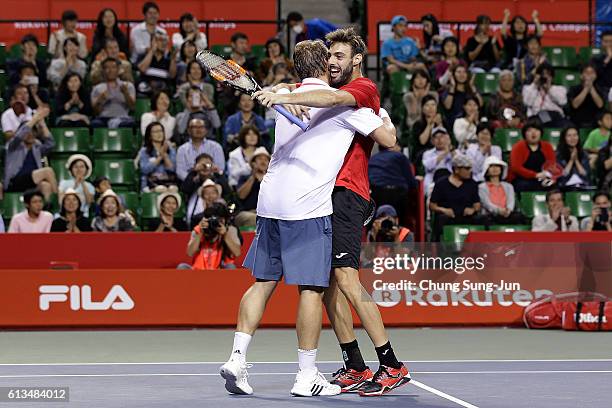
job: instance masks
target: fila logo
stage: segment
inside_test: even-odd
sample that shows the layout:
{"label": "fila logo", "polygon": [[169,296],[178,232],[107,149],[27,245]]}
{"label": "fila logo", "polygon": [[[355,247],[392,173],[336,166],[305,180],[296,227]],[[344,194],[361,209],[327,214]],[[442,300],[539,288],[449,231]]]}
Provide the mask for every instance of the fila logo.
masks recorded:
{"label": "fila logo", "polygon": [[80,286],[76,285],[66,286],[68,285],[41,285],[39,288],[39,306],[40,310],[45,311],[49,310],[51,302],[67,302],[69,297],[70,308],[75,311],[80,310],[129,310],[133,309],[135,305],[133,300],[121,285],[114,285],[106,295],[104,299],[98,302],[92,301],[91,286],[87,285]]}

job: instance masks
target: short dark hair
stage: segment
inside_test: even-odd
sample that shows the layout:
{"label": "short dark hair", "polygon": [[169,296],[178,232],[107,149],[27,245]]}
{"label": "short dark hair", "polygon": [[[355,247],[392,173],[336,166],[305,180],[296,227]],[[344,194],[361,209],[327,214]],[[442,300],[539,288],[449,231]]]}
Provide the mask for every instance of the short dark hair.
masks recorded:
{"label": "short dark hair", "polygon": [[204,217],[207,218],[214,216],[228,220],[230,215],[228,209],[224,204],[220,203],[212,203],[214,204],[209,207],[207,207],[204,211]]}
{"label": "short dark hair", "polygon": [[597,122],[602,121],[605,115],[612,115],[612,111],[606,110],[605,111],[601,111],[597,113],[596,118],[596,120]]}
{"label": "short dark hair", "polygon": [[604,31],[601,35],[601,39],[602,38],[606,36],[612,36],[612,30],[608,30]]}
{"label": "short dark hair", "polygon": [[552,189],[547,192],[545,198],[546,196],[546,201],[548,204],[550,197],[551,197],[556,194],[561,194],[563,198],[563,193],[558,189]]}
{"label": "short dark hair", "polygon": [[609,201],[610,197],[610,196],[608,192],[601,190],[599,191],[598,191],[593,195],[592,202],[595,203],[596,199],[601,196],[605,196]]}
{"label": "short dark hair", "polygon": [[113,43],[117,43],[118,45],[118,40],[116,38],[112,37],[108,38],[105,38],[104,45],[105,49],[109,44]]}
{"label": "short dark hair", "polygon": [[252,131],[257,135],[258,139],[257,145],[260,145],[259,144],[261,137],[259,129],[255,126],[251,125],[244,125],[240,130],[238,134],[238,138],[239,144],[242,148],[246,147],[246,135],[251,131]]}
{"label": "short dark hair", "polygon": [[248,36],[244,33],[240,32],[236,32],[231,36],[230,41],[233,43],[241,39],[249,40]]}
{"label": "short dark hair", "polygon": [[483,121],[479,123],[478,124],[476,130],[476,135],[478,135],[481,131],[486,130],[488,130],[491,135],[493,135],[493,130],[491,124],[487,121]]}
{"label": "short dark hair", "polygon": [[526,136],[527,130],[531,129],[535,129],[539,130],[542,135],[543,133],[543,129],[541,121],[536,117],[532,118],[529,118],[525,123],[522,129],[522,135],[524,139]]}
{"label": "short dark hair", "polygon": [[114,62],[118,67],[120,63],[118,59],[110,57],[107,57],[102,61],[101,66],[103,67],[109,62]]}
{"label": "short dark hair", "polygon": [[41,198],[44,203],[44,195],[39,190],[35,189],[31,189],[26,191],[23,193],[23,203],[29,205],[33,197],[37,196]]}
{"label": "short dark hair", "polygon": [[535,40],[540,46],[541,44],[541,40],[539,36],[535,35],[532,35],[528,37],[526,43],[530,43],[528,42]]}
{"label": "short dark hair", "polygon": [[[82,206],[81,198],[77,195],[79,194],[70,194],[70,195],[74,195],[77,198],[79,205],[76,210],[77,218],[79,218],[83,215],[81,209],[81,204]],[[59,213],[62,217],[66,215],[66,211],[64,205],[64,201],[67,195],[69,195],[69,194],[67,194],[62,197],[62,200],[60,204],[61,207]]]}
{"label": "short dark hair", "polygon": [[589,62],[586,63],[581,66],[580,72],[583,73],[586,69],[591,68],[597,72],[597,68],[593,63]]}
{"label": "short dark hair", "polygon": [[34,42],[38,47],[39,43],[39,42],[37,38],[34,34],[30,33],[27,33],[29,34],[24,35],[21,40],[21,44],[23,45],[28,42]]}
{"label": "short dark hair", "polygon": [[153,111],[157,110],[157,105],[159,97],[163,94],[167,96],[169,100],[171,100],[170,96],[167,91],[161,90],[156,90],[151,97],[150,101],[151,105],[151,110]]}
{"label": "short dark hair", "polygon": [[20,75],[24,69],[31,69],[36,73],[38,73],[38,69],[37,68],[34,64],[30,62],[22,61],[19,65],[19,69],[18,71]]}
{"label": "short dark hair", "polygon": [[76,12],[73,10],[66,10],[62,13],[61,22],[63,23],[67,21],[73,21],[78,20],[78,16]]}
{"label": "short dark hair", "polygon": [[301,21],[304,19],[302,15],[298,12],[293,11],[293,12],[288,13],[286,20],[288,24],[291,21]]}
{"label": "short dark hair", "polygon": [[320,77],[326,73],[328,69],[329,50],[321,40],[306,40],[296,44],[294,52],[294,64],[296,72],[302,80],[309,77],[314,78]]}
{"label": "short dark hair", "polygon": [[203,158],[207,158],[208,159],[214,163],[214,159],[213,158],[210,154],[206,153],[202,153],[195,157],[194,163],[196,163],[203,159]]}
{"label": "short dark hair", "polygon": [[536,70],[536,74],[541,75],[545,72],[543,71],[549,71],[552,77],[553,75],[553,78],[555,74],[555,70],[554,68],[551,64],[547,62],[544,62],[538,66]]}
{"label": "short dark hair", "polygon": [[70,43],[74,44],[77,48],[79,47],[79,43],[77,39],[73,37],[67,37],[64,41],[62,48],[63,49],[65,53],[65,49],[68,43]]}
{"label": "short dark hair", "polygon": [[142,8],[142,14],[145,15],[147,15],[146,14],[150,8],[153,8],[160,12],[160,9],[158,5],[154,2],[145,2]]}
{"label": "short dark hair", "polygon": [[336,43],[342,43],[349,44],[351,47],[352,57],[360,53],[364,57],[366,56],[367,50],[366,44],[353,27],[347,27],[345,28],[341,28],[329,33],[325,37],[330,47]]}

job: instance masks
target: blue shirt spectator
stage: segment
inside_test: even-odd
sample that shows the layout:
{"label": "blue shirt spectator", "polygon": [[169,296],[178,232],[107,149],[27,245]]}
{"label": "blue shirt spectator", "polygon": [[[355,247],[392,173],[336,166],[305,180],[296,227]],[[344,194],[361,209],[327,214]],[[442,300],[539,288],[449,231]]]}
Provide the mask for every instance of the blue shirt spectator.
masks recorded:
{"label": "blue shirt spectator", "polygon": [[254,104],[249,95],[241,94],[239,102],[239,111],[229,116],[226,121],[223,134],[223,145],[225,148],[228,144],[233,145],[238,143],[237,138],[238,134],[244,125],[254,125],[261,133],[266,132],[265,120],[260,116],[253,112]]}
{"label": "blue shirt spectator", "polygon": [[407,190],[417,187],[418,184],[412,171],[412,165],[409,159],[399,151],[392,149],[381,151],[370,159],[368,167],[370,185],[378,187],[391,186]]}
{"label": "blue shirt spectator", "polygon": [[404,36],[406,28],[407,18],[398,14],[391,21],[393,34],[393,38],[388,39],[382,44],[381,56],[384,65],[388,73],[391,74],[402,69],[412,71],[419,65],[415,59],[420,53],[418,44],[411,38]]}
{"label": "blue shirt spectator", "polygon": [[141,175],[141,187],[144,191],[153,190],[159,186],[163,186],[168,187],[172,185],[176,185],[178,181],[176,177],[176,152],[166,139],[164,127],[162,123],[155,121],[146,126],[144,138],[144,144],[139,153],[139,164]]}
{"label": "blue shirt spectator", "polygon": [[194,166],[196,157],[203,153],[209,154],[213,159],[215,165],[221,173],[225,167],[225,158],[223,150],[220,144],[212,140],[205,138],[210,127],[210,123],[208,123],[204,120],[199,118],[194,118],[189,123],[188,130],[191,140],[180,146],[177,152],[176,165],[176,172],[178,177],[181,181],[185,179],[189,172]]}

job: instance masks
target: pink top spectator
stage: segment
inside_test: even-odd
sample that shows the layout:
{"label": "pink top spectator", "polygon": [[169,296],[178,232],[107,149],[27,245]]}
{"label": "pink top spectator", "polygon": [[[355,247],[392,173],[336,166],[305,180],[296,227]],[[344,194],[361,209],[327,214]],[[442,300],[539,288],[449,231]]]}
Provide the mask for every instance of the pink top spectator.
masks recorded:
{"label": "pink top spectator", "polygon": [[22,211],[12,217],[8,231],[10,233],[46,233],[50,232],[53,216],[50,212],[42,211],[37,219],[31,219],[29,216],[27,211]]}

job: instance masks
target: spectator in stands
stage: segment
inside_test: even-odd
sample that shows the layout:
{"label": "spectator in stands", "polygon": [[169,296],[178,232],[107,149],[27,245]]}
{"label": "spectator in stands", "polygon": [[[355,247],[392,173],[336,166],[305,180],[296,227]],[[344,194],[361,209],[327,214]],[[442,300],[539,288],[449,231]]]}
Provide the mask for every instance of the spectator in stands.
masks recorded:
{"label": "spectator in stands", "polygon": [[512,149],[510,159],[510,172],[508,180],[513,183],[515,190],[519,193],[525,191],[541,191],[547,187],[542,184],[549,178],[543,170],[546,163],[555,163],[556,159],[554,149],[550,143],[541,140],[543,132],[541,125],[537,119],[532,119],[527,121],[525,125],[522,129],[523,140],[516,143]]}
{"label": "spectator in stands", "polygon": [[197,19],[190,13],[185,13],[180,17],[179,32],[173,34],[172,39],[172,44],[176,49],[180,49],[185,41],[191,41],[194,43],[198,50],[206,49],[208,45],[206,35],[199,30],[199,25]]}
{"label": "spectator in stands", "polygon": [[473,144],[477,142],[476,132],[478,124],[480,123],[480,114],[479,110],[480,108],[478,99],[472,96],[465,97],[463,108],[463,116],[455,120],[453,126],[453,133],[459,149],[463,151],[466,150],[469,144]]}
{"label": "spectator in stands", "polygon": [[[504,58],[502,66],[505,68],[512,68],[515,62],[523,58],[527,53],[527,41],[529,37],[529,33],[528,24],[525,18],[519,15],[515,16],[510,23],[510,27],[508,27],[508,23],[511,13],[509,9],[505,9],[501,30],[503,42]],[[536,10],[532,10],[532,19],[535,25],[535,37],[541,38],[542,34],[542,26],[539,20],[539,12]]]}
{"label": "spectator in stands", "polygon": [[4,111],[1,118],[2,129],[6,142],[14,136],[15,132],[21,124],[31,120],[33,115],[33,110],[28,106],[29,98],[28,88],[24,85],[19,84],[13,88],[11,97],[10,98],[10,107]]}
{"label": "spectator in stands", "polygon": [[75,73],[68,73],[63,79],[56,95],[55,109],[56,123],[57,127],[89,127],[90,123],[90,119],[92,112],[89,95],[85,89],[79,74]]}
{"label": "spectator in stands", "polygon": [[166,141],[170,141],[174,133],[176,125],[176,119],[169,113],[170,103],[170,96],[164,91],[156,91],[151,98],[151,112],[144,113],[140,119],[140,123],[141,133],[144,135],[149,124],[154,122],[158,122],[163,126]]}
{"label": "spectator in stands", "polygon": [[484,162],[490,157],[494,157],[501,161],[502,157],[502,152],[500,147],[492,144],[492,130],[488,122],[482,122],[477,125],[476,133],[477,143],[470,143],[465,153],[471,160],[473,165],[473,179],[478,182],[484,181],[484,173],[486,173]]}
{"label": "spectator in stands", "polygon": [[547,60],[546,54],[543,51],[540,38],[536,36],[532,36],[527,39],[527,54],[515,64],[515,73],[517,77],[518,83],[523,85],[532,83],[536,73],[536,71],[540,65],[544,64]]}
{"label": "spectator in stands", "polygon": [[37,72],[37,68],[32,64],[28,63],[24,63],[20,66],[19,73],[19,78],[20,76],[19,84],[27,87],[29,98],[28,106],[34,109],[44,105],[48,105],[49,101],[49,92],[46,88],[39,86],[39,78]]}
{"label": "spectator in stands", "polygon": [[228,170],[229,183],[231,187],[236,187],[240,179],[245,176],[249,176],[252,173],[251,162],[253,155],[260,143],[260,133],[256,126],[248,125],[243,127],[242,128],[238,135],[239,146],[229,153]]}
{"label": "spectator in stands", "polygon": [[176,173],[176,151],[170,144],[166,138],[163,124],[157,121],[148,124],[144,133],[144,144],[139,153],[139,166],[141,174],[141,187],[142,191],[151,191],[162,192],[167,190],[178,191],[177,185],[178,181]]}
{"label": "spectator in stands", "polygon": [[50,212],[44,211],[45,201],[43,194],[37,190],[28,190],[23,195],[23,202],[26,210],[14,215],[9,223],[8,233],[46,233],[50,232],[53,216]]}
{"label": "spectator in stands", "polygon": [[499,75],[498,92],[490,97],[488,105],[488,117],[492,124],[493,128],[520,128],[525,119],[525,108],[523,104],[521,94],[515,91],[514,84],[514,76],[510,70],[502,70]]}
{"label": "spectator in stands", "polygon": [[133,231],[134,227],[133,221],[128,215],[123,212],[123,208],[119,198],[112,189],[107,189],[100,197],[98,201],[98,205],[100,208],[100,214],[93,219],[92,224],[93,231],[102,232],[126,232]]}
{"label": "spectator in stands", "polygon": [[[108,190],[112,190],[112,186],[110,181],[108,177],[104,176],[99,176],[93,181],[93,185],[95,189],[94,202],[90,208],[90,215],[101,215],[101,210],[98,204],[100,197]],[[118,197],[122,206],[125,207],[125,203],[121,196]]]}
{"label": "spectator in stands", "polygon": [[51,133],[45,123],[45,119],[49,114],[49,109],[44,107],[38,110],[29,121],[21,125],[6,145],[6,152],[4,176],[4,185],[7,191],[20,192],[37,187],[42,193],[48,202],[52,193],[57,193],[58,189],[56,177],[52,167],[42,167],[42,158],[52,151],[55,143]]}
{"label": "spectator in stands", "polygon": [[590,132],[583,146],[584,150],[595,157],[606,143],[612,133],[612,112],[607,111],[605,112],[600,112],[596,117],[598,127]]}
{"label": "spectator in stands", "polygon": [[562,193],[558,190],[552,190],[546,193],[546,201],[548,209],[548,214],[541,214],[534,217],[532,221],[532,231],[543,231],[547,232],[562,231],[579,231],[579,223],[575,216],[570,214],[570,208],[565,206]]}
{"label": "spectator in stands", "polygon": [[195,164],[183,181],[180,189],[184,196],[188,198],[188,212],[187,221],[190,222],[191,218],[203,210],[202,203],[199,203],[200,198],[199,189],[209,179],[215,184],[221,186],[220,196],[228,196],[232,190],[229,186],[226,177],[221,173],[219,169],[214,163],[213,158],[209,154],[203,153],[198,156],[195,160]]}
{"label": "spectator in stands", "polygon": [[581,84],[570,88],[567,97],[570,103],[569,116],[572,122],[579,128],[592,128],[596,127],[596,118],[598,113],[603,112],[605,105],[606,90],[596,84],[597,78],[597,72],[595,67],[590,64],[582,66],[581,73]]}
{"label": "spectator in stands", "polygon": [[79,196],[79,200],[81,204],[80,210],[84,215],[89,215],[90,205],[94,202],[95,190],[94,186],[86,180],[92,175],[92,162],[86,155],[80,154],[74,154],[67,159],[66,168],[72,176],[72,180],[62,180],[59,185],[58,189],[60,194],[65,194],[68,190],[72,190]]}
{"label": "spectator in stands", "polygon": [[287,24],[291,31],[292,35],[291,48],[293,49],[297,43],[306,40],[314,40],[319,39],[325,42],[325,36],[329,33],[336,30],[338,27],[331,23],[322,19],[317,18],[305,21],[302,15],[298,12],[293,11],[288,13],[287,18]]}
{"label": "spectator in stands", "polygon": [[260,185],[267,171],[271,156],[268,152],[265,147],[258,147],[254,152],[250,160],[251,174],[242,176],[238,181],[236,188],[238,196],[241,211],[235,216],[235,224],[239,227],[255,227],[257,214],[256,213]]}
{"label": "spectator in stands", "polygon": [[265,85],[273,84],[275,76],[273,67],[279,64],[285,64],[286,69],[290,73],[294,72],[293,62],[286,56],[283,44],[276,38],[270,38],[265,45],[266,58],[262,60],[259,66],[259,80]]}
{"label": "spectator in stands", "polygon": [[432,242],[438,242],[442,234],[444,226],[454,224],[486,224],[486,218],[479,214],[481,207],[478,191],[478,186],[472,179],[471,171],[472,167],[471,161],[467,156],[460,154],[456,154],[452,159],[452,174],[437,181],[434,186],[431,196],[429,208],[435,214],[432,235]]}
{"label": "spectator in stands", "polygon": [[476,26],[474,35],[468,39],[464,51],[470,65],[470,71],[475,72],[494,72],[499,70],[498,66],[500,62],[501,54],[499,42],[494,34],[490,30],[491,20],[489,16],[483,15],[479,15],[476,20]]}
{"label": "spectator in stands", "polygon": [[118,56],[109,55],[106,49],[108,40],[115,40],[121,53],[123,54],[123,60],[129,53],[127,37],[119,27],[116,12],[111,8],[104,8],[99,13],[93,39],[92,54],[93,58],[102,60],[110,56],[110,57],[117,58]]}
{"label": "spectator in stands", "polygon": [[179,97],[183,106],[187,106],[187,94],[191,88],[196,87],[205,94],[206,98],[210,101],[214,100],[214,86],[204,81],[204,72],[202,66],[196,61],[192,61],[187,64],[186,73],[186,82],[180,85],[177,90],[178,97]]}
{"label": "spectator in stands", "polygon": [[78,17],[75,11],[71,10],[67,10],[63,12],[61,19],[62,28],[51,33],[48,43],[47,51],[56,59],[63,57],[66,50],[65,44],[66,38],[74,38],[77,42],[77,54],[78,58],[84,59],[88,56],[87,41],[86,36],[82,33],[77,31]]}
{"label": "spectator in stands", "polygon": [[179,269],[199,269],[203,270],[224,268],[222,269],[236,269],[235,258],[239,257],[241,253],[241,245],[238,230],[235,226],[231,225],[229,220],[230,216],[227,208],[221,204],[217,204],[206,209],[201,220],[195,227],[192,232],[187,248],[187,255],[193,258],[191,266],[179,265]]}
{"label": "spectator in stands", "polygon": [[124,127],[132,127],[134,124],[134,118],[129,115],[129,111],[134,108],[136,100],[136,94],[134,84],[118,79],[120,63],[117,59],[108,58],[102,62],[105,81],[95,86],[92,91],[91,98],[91,102],[96,118],[92,120],[92,127],[107,127],[111,128]]}
{"label": "spectator in stands", "polygon": [[168,53],[168,36],[164,33],[156,33],[146,54],[137,60],[137,66],[140,73],[140,79],[137,87],[139,94],[148,95],[160,90],[169,90],[176,77],[176,55],[177,49],[173,48]]}
{"label": "spectator in stands", "polygon": [[176,85],[180,86],[187,81],[188,66],[193,62],[198,63],[194,60],[197,53],[197,48],[194,42],[190,40],[185,40],[187,41],[183,42],[180,48],[179,57],[177,62],[176,75]]}
{"label": "spectator in stands", "polygon": [[597,73],[597,85],[605,89],[612,89],[612,31],[604,31],[601,36],[601,55],[593,57],[591,63],[596,67]]}
{"label": "spectator in stands", "polygon": [[[196,118],[203,119],[211,130],[215,130],[221,128],[221,120],[215,106],[208,97],[205,92],[199,88],[194,86],[187,91],[186,96],[185,110],[177,114],[176,139],[178,145],[183,144],[186,139],[189,124],[191,120]],[[207,135],[212,138],[216,138],[216,133],[212,131]]]}
{"label": "spectator in stands", "polygon": [[589,232],[592,231],[605,231],[612,232],[612,220],[610,216],[610,209],[611,205],[609,195],[608,193],[601,191],[592,196],[593,206],[590,217],[584,218],[581,222],[581,226],[580,230]]}
{"label": "spectator in stands", "polygon": [[426,191],[433,181],[435,172],[440,169],[447,169],[450,173],[452,170],[452,159],[457,153],[454,147],[451,143],[451,139],[446,129],[439,127],[432,130],[432,142],[434,147],[424,152],[422,157],[423,165],[425,170],[424,185]]}
{"label": "spectator in stands", "polygon": [[558,178],[557,183],[560,189],[565,191],[579,189],[590,188],[591,184],[591,180],[589,157],[580,144],[579,132],[577,127],[570,126],[563,129],[556,152],[557,163],[563,168],[563,174]]}
{"label": "spectator in stands", "polygon": [[[250,48],[248,37],[244,33],[239,32],[232,34],[231,41],[232,53],[228,56],[252,74],[256,73],[257,69],[257,62],[255,57],[249,56]],[[218,102],[224,107],[224,117],[232,114],[236,112],[240,97],[240,93],[229,87],[217,83]]]}
{"label": "spectator in stands", "polygon": [[598,185],[599,189],[605,192],[610,192],[612,188],[612,133],[611,133],[608,140],[607,144],[601,148],[598,154],[595,167],[597,172],[597,178],[599,181]]}
{"label": "spectator in stands", "polygon": [[237,136],[243,126],[250,125],[256,126],[262,134],[267,131],[264,119],[253,111],[255,104],[248,94],[241,94],[239,101],[239,111],[227,118],[224,128],[223,141],[223,147],[237,145]]}
{"label": "spectator in stands", "polygon": [[428,72],[422,69],[418,69],[414,71],[411,81],[411,86],[410,91],[403,96],[403,100],[406,110],[406,124],[409,129],[421,118],[421,109],[422,101],[425,96],[430,95],[437,100],[438,98],[438,94],[431,90],[431,80]]}
{"label": "spectator in stands", "polygon": [[527,116],[532,117],[536,116],[545,127],[564,127],[568,122],[565,118],[564,108],[567,103],[567,90],[564,86],[553,85],[554,69],[549,63],[542,63],[536,70],[534,81],[530,84],[523,87],[522,91],[523,101],[527,109]]}
{"label": "spectator in stands", "polygon": [[463,115],[463,107],[468,96],[472,96],[478,99],[479,105],[483,106],[483,100],[475,86],[473,77],[463,65],[456,65],[453,71],[448,85],[442,93],[441,100],[447,113],[446,118],[447,125],[452,126],[455,120]]}
{"label": "spectator in stands", "polygon": [[419,51],[419,46],[412,38],[404,36],[405,33],[407,20],[405,16],[397,15],[392,18],[391,22],[393,34],[393,37],[384,41],[381,50],[381,57],[387,73],[390,74],[403,70],[411,72],[418,68],[424,68],[423,64],[418,61]]}
{"label": "spectator in stands", "polygon": [[442,126],[443,120],[441,115],[438,111],[438,103],[437,98],[426,94],[421,101],[421,119],[415,123],[412,128],[412,143],[410,143],[411,152],[411,156],[414,162],[418,163],[421,162],[421,158],[424,151],[433,147],[432,141],[433,137],[432,133],[434,129]]}
{"label": "spectator in stands", "polygon": [[145,56],[151,47],[152,40],[156,34],[167,34],[165,29],[158,25],[160,14],[159,6],[153,2],[145,2],[142,8],[142,12],[144,17],[144,21],[133,28],[130,33],[130,42],[131,52],[130,61],[134,64]]}
{"label": "spectator in stands", "polygon": [[14,59],[10,59],[6,61],[8,77],[10,85],[15,85],[20,82],[20,71],[23,64],[30,64],[36,67],[35,72],[38,79],[38,84],[43,88],[47,86],[47,82],[46,73],[47,69],[45,60],[37,57],[39,43],[37,37],[32,34],[26,34],[21,40],[21,56]]}
{"label": "spectator in stands", "polygon": [[367,237],[367,242],[414,242],[414,234],[407,228],[400,225],[399,218],[396,209],[391,205],[385,204],[378,207],[375,213],[375,217]]}
{"label": "spectator in stands", "polygon": [[423,15],[420,20],[423,28],[423,46],[421,50],[421,57],[429,64],[433,64],[440,60],[442,53],[442,45],[444,39],[453,36],[452,32],[440,28],[436,17],[432,14]]}
{"label": "spectator in stands", "polygon": [[133,83],[134,81],[132,70],[132,65],[120,51],[118,40],[111,38],[106,40],[103,50],[97,54],[98,56],[91,66],[90,76],[92,85],[96,85],[104,81],[104,73],[102,65],[104,60],[111,58],[119,62],[119,71],[118,75],[120,80]]}
{"label": "spectator in stands", "polygon": [[485,181],[478,185],[478,192],[483,214],[489,217],[493,224],[526,224],[526,219],[523,214],[515,210],[515,206],[516,200],[513,186],[505,181],[507,174],[507,164],[501,158],[494,156],[488,156],[482,165],[483,171],[479,178]]}
{"label": "spectator in stands", "polygon": [[215,141],[206,138],[207,134],[210,130],[210,123],[205,120],[198,118],[194,118],[189,121],[188,130],[190,140],[178,148],[177,155],[177,175],[180,180],[185,180],[189,172],[195,165],[196,157],[203,153],[209,154],[213,159],[215,164],[220,172],[225,168],[225,159],[222,146]]}
{"label": "spectator in stands", "polygon": [[459,43],[456,37],[445,37],[442,43],[442,59],[435,64],[435,78],[439,85],[443,87],[447,86],[450,80],[456,66],[461,65],[468,67],[465,61],[459,57]]}
{"label": "spectator in stands", "polygon": [[216,203],[226,204],[225,200],[222,197],[222,186],[216,183],[211,179],[206,179],[202,185],[196,190],[195,199],[192,203],[194,205],[188,207],[188,220],[191,225],[197,225],[201,217],[204,210],[211,207]]}
{"label": "spectator in stands", "polygon": [[188,231],[189,229],[184,220],[176,217],[176,214],[180,207],[182,202],[180,195],[175,192],[166,192],[157,196],[156,204],[159,214],[159,218],[150,221],[148,230],[156,232],[169,232]]}
{"label": "spectator in stands", "polygon": [[52,232],[58,232],[75,233],[92,231],[91,226],[91,221],[83,215],[82,209],[82,203],[78,193],[73,189],[70,188],[60,194],[60,209],[59,216],[53,220],[50,230]]}
{"label": "spectator in stands", "polygon": [[401,152],[401,148],[397,142],[393,147],[387,149],[381,146],[379,152],[369,159],[368,170],[370,186],[372,197],[378,205],[389,204],[399,211],[400,217],[404,222],[407,217],[409,197],[409,191],[418,188],[418,183],[413,172],[413,166],[409,159]]}

